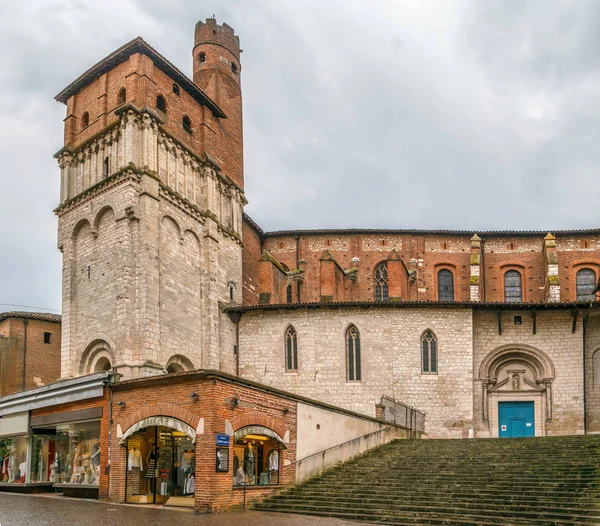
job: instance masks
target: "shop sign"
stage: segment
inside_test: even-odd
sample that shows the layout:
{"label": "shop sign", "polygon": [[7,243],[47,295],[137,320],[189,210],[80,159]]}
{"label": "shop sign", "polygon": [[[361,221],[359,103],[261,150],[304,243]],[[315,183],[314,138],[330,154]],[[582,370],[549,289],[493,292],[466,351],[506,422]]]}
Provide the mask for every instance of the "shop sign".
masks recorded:
{"label": "shop sign", "polygon": [[229,448],[216,448],[216,472],[229,472]]}
{"label": "shop sign", "polygon": [[225,434],[217,434],[216,437],[216,445],[219,446],[227,446],[227,448],[230,444],[230,436]]}
{"label": "shop sign", "polygon": [[0,436],[10,436],[28,434],[29,432],[29,412],[24,412],[4,416],[0,418]]}

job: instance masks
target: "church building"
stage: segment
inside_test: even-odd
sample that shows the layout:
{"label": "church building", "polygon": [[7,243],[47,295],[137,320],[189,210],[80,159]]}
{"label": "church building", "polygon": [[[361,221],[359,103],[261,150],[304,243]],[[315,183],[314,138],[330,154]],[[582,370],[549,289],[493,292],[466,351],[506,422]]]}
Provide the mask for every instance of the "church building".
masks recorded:
{"label": "church building", "polygon": [[[209,18],[195,27],[191,79],[140,37],[129,42],[87,70],[55,97],[66,106],[64,146],[56,155],[60,170],[58,246],[63,256],[61,378],[59,385],[37,389],[60,393],[61,410],[40,407],[31,393],[0,399],[0,416],[29,412],[27,428],[54,429],[87,464],[75,479],[75,470],[57,483],[100,484],[100,497],[129,502],[156,502],[173,478],[156,467],[166,443],[180,444],[189,469],[177,474],[178,496],[195,495],[195,509],[226,507],[240,501],[231,491],[231,478],[242,469],[241,486],[271,482],[272,467],[315,453],[313,419],[330,411],[327,447],[391,426],[394,435],[406,437],[415,431],[427,438],[517,437],[600,433],[600,314],[595,291],[600,269],[600,228],[563,231],[477,231],[373,229],[265,231],[245,213],[240,42],[232,27]],[[214,447],[195,438],[208,433],[223,437],[216,473],[227,454],[229,478],[215,482]],[[184,486],[191,475],[206,482],[202,490]],[[88,446],[84,438],[90,420],[97,429]],[[344,422],[352,422],[354,434],[347,435]],[[85,394],[79,399],[67,396],[74,391]],[[94,453],[103,452],[94,470]]]}

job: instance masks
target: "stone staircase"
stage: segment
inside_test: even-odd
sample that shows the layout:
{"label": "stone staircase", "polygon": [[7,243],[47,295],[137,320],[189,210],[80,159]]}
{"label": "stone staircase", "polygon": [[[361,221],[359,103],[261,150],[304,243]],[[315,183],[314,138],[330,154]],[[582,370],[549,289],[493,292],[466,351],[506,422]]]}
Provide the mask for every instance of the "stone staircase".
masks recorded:
{"label": "stone staircase", "polygon": [[398,525],[549,525],[600,524],[600,435],[513,439],[399,440],[378,448],[291,489],[282,492],[255,506],[261,510],[334,517],[365,522]]}

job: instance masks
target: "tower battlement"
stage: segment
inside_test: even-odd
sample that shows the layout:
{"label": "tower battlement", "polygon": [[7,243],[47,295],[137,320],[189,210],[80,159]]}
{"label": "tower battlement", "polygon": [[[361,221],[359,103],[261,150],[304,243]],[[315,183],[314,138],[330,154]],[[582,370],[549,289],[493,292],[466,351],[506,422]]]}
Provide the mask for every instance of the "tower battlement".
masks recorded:
{"label": "tower battlement", "polygon": [[240,56],[240,43],[239,38],[235,33],[234,29],[226,23],[219,25],[215,18],[208,18],[205,22],[199,21],[196,25],[195,29],[194,48],[203,44],[212,44],[220,46],[228,50],[239,62]]}

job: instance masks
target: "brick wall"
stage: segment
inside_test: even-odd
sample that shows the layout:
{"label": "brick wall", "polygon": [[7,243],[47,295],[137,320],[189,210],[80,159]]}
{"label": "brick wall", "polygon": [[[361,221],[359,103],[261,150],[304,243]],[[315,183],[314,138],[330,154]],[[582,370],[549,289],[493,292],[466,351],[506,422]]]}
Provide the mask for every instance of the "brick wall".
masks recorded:
{"label": "brick wall", "polygon": [[[24,337],[25,329],[22,318],[8,318],[0,323],[0,333],[5,337],[1,346],[2,352],[0,359],[0,395],[5,395],[21,391],[23,387],[23,375],[25,371],[25,389],[29,389],[55,382],[60,376],[61,324],[57,323],[32,319],[27,321],[27,339],[26,366],[24,372],[23,363]],[[44,333],[50,333],[50,343],[44,343]]]}
{"label": "brick wall", "polygon": [[[356,282],[352,284],[352,292],[345,294],[345,299],[355,301],[373,301],[375,297],[374,280],[375,267],[387,258],[392,250],[397,250],[409,270],[417,270],[416,279],[411,281],[402,299],[416,301],[438,301],[438,272],[443,269],[451,270],[454,277],[454,301],[470,301],[470,236],[389,234],[383,232],[379,234],[347,234],[341,233],[300,235],[298,243],[294,235],[269,235],[264,242],[264,248],[276,259],[294,270],[299,259],[304,273],[303,302],[319,301],[322,282],[320,259],[326,249],[345,270],[357,268]],[[546,302],[547,263],[543,256],[543,236],[484,236],[480,280],[481,286],[480,301],[504,302],[504,275],[509,269],[521,272],[523,302]],[[600,250],[595,236],[590,235],[574,237],[559,235],[557,240],[561,301],[576,301],[576,272],[581,268],[591,268],[600,276]],[[244,279],[248,281],[260,279],[253,264],[257,254],[248,251],[244,263]],[[274,285],[260,283],[260,289],[268,290]],[[341,302],[344,298],[341,292],[336,299]]]}

